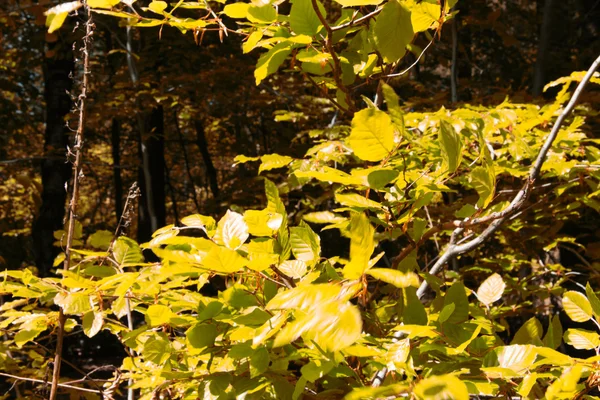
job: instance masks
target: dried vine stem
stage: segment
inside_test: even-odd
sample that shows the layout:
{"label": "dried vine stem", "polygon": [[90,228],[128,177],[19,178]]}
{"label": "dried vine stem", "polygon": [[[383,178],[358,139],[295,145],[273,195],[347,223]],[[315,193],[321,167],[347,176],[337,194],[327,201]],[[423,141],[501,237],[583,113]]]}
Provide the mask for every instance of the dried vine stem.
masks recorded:
{"label": "dried vine stem", "polygon": [[[507,208],[501,212],[496,214],[494,221],[477,237],[463,244],[457,244],[457,238],[465,229],[461,226],[456,227],[453,232],[449,243],[443,254],[442,253],[438,259],[428,272],[432,275],[437,274],[448,261],[454,257],[473,250],[478,247],[492,235],[505,221],[510,215],[519,211],[527,198],[535,182],[539,177],[543,165],[550,149],[559,132],[561,125],[574,108],[583,90],[594,74],[596,70],[600,65],[600,54],[590,67],[586,74],[577,87],[570,100],[557,119],[549,135],[546,139],[535,161],[530,169],[528,179],[521,189],[515,196]],[[384,368],[377,372],[372,382],[373,387],[380,386],[384,379],[387,373],[387,368]],[[427,281],[423,281],[417,292],[417,296],[421,299],[428,287]],[[397,340],[404,334],[400,330],[394,334],[393,341]]]}
{"label": "dried vine stem", "polygon": [[[75,142],[71,152],[69,148],[67,155],[68,157],[74,154],[75,158],[73,164],[73,181],[71,198],[68,209],[68,221],[67,236],[65,248],[65,260],[63,266],[63,270],[69,270],[71,265],[71,248],[73,240],[79,195],[79,189],[83,148],[84,127],[86,116],[85,112],[89,81],[90,67],[90,56],[89,56],[94,28],[90,9],[87,4],[87,0],[83,0],[86,15],[85,28],[85,33],[82,39],[83,44],[81,51],[83,58],[83,72],[80,93],[77,99],[78,121],[78,126],[75,135]],[[57,332],[57,339],[49,400],[56,400],[59,383],[64,337],[64,330],[66,318],[61,308],[59,314]]]}

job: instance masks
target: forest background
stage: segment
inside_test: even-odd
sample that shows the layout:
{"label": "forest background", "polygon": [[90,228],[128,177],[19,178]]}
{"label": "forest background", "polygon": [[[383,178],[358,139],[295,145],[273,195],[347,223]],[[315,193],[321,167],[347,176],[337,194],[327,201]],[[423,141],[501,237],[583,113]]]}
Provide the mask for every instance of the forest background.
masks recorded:
{"label": "forest background", "polygon": [[[236,33],[236,14],[224,12],[215,29],[197,30],[164,26],[127,28],[111,15],[95,14],[86,112],[84,150],[74,246],[85,247],[112,238],[116,229],[141,243],[151,241],[154,231],[169,224],[181,226],[183,218],[193,213],[221,218],[226,212],[260,208],[266,203],[264,177],[276,183],[291,221],[305,220],[314,225],[339,222],[331,212],[340,201],[329,184],[307,184],[298,173],[297,160],[315,157],[314,145],[320,141],[344,138],[353,115],[349,103],[381,97],[380,80],[361,77],[340,97],[318,78],[330,72],[321,64],[321,71],[300,71],[293,57],[282,64],[283,73],[270,72],[260,80],[254,72],[262,52],[248,48],[249,36]],[[82,69],[79,47],[85,15],[74,10],[61,29],[49,33],[45,12],[59,2],[9,0],[0,5],[1,89],[0,110],[0,264],[4,270],[29,270],[39,277],[55,276],[64,245],[66,213],[72,175],[73,138],[79,116],[76,108]],[[543,91],[548,82],[588,68],[600,52],[600,5],[595,1],[499,1],[458,1],[452,18],[429,32],[416,35],[406,55],[394,67],[407,73],[386,80],[398,97],[399,107],[404,113],[424,113],[473,106],[494,107],[506,101],[537,106],[551,104],[560,93],[560,84]],[[578,141],[564,142],[570,152],[584,154],[585,163],[569,152],[554,168],[558,182],[541,186],[510,229],[477,254],[454,258],[445,278],[479,281],[479,272],[498,272],[515,280],[512,295],[527,301],[504,315],[506,329],[514,331],[535,314],[547,324],[552,318],[552,298],[588,282],[597,289],[600,254],[599,204],[596,197],[599,119],[597,106],[584,111],[586,120],[576,127]],[[481,190],[465,189],[462,181],[440,191],[428,210],[415,223],[425,229],[456,215]],[[121,355],[104,360],[111,342],[100,334],[94,343],[71,347],[70,351],[90,364],[119,363]],[[344,234],[330,228],[320,233],[322,258],[347,257],[349,246]],[[406,224],[379,245],[389,260],[420,239],[407,234]],[[518,173],[500,180],[492,198],[517,192],[521,185]],[[417,263],[422,268],[437,256],[441,245],[435,239],[422,244]],[[519,279],[536,286],[535,274],[549,265],[558,265],[542,280],[544,295],[536,294],[536,288],[518,284]],[[581,104],[600,104],[600,90],[592,85],[580,98]],[[337,8],[325,1],[331,20],[335,20]],[[136,2],[139,13],[151,15],[144,2]],[[277,12],[288,15],[290,3],[281,3]],[[221,281],[209,283],[212,290],[221,289]],[[190,6],[183,13],[200,12]],[[148,262],[157,257],[147,252]],[[289,176],[279,168],[290,168]]]}

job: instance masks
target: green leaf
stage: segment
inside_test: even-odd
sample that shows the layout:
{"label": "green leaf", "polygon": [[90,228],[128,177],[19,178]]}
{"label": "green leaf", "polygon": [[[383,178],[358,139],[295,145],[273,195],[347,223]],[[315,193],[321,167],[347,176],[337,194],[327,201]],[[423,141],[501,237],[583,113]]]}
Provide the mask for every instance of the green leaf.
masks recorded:
{"label": "green leaf", "polygon": [[434,376],[421,380],[415,385],[413,393],[417,396],[417,398],[425,400],[438,399],[469,400],[469,393],[465,384],[454,375],[441,375],[439,376]]}
{"label": "green leaf", "polygon": [[397,0],[392,0],[385,4],[380,14],[378,15],[373,28],[373,35],[376,47],[386,63],[392,63],[401,59],[406,52],[406,47],[412,40],[414,34],[411,19],[411,13]]}
{"label": "green leaf", "polygon": [[488,376],[492,377],[499,373],[503,375],[504,371],[495,369],[496,366],[502,369],[512,371],[513,373],[518,375],[526,373],[531,367],[535,361],[537,355],[536,346],[530,345],[511,345],[498,347],[486,355],[484,359],[484,370]]}
{"label": "green leaf", "polygon": [[359,194],[355,193],[335,193],[335,200],[339,203],[346,206],[364,209],[370,208],[371,209],[380,209],[382,208],[381,204],[375,201],[369,199]]}
{"label": "green leaf", "polygon": [[270,362],[269,352],[266,348],[261,346],[250,356],[250,373],[252,378],[259,376],[266,372],[269,366]]}
{"label": "green leaf", "polygon": [[346,219],[345,217],[339,216],[329,211],[323,211],[321,212],[314,212],[305,214],[301,217],[306,221],[311,223],[318,224],[337,223],[345,221]]}
{"label": "green leaf", "polygon": [[568,329],[564,334],[564,339],[566,343],[572,346],[577,349],[582,350],[589,350],[597,348],[600,346],[600,335],[596,332],[586,330],[582,329]]}
{"label": "green leaf", "polygon": [[112,240],[114,236],[114,233],[106,230],[99,230],[92,234],[88,239],[88,244],[93,247],[97,249],[104,250],[108,249]]}
{"label": "green leaf", "polygon": [[574,291],[569,291],[564,294],[563,299],[563,307],[568,316],[575,322],[585,322],[591,319],[593,312],[592,307],[590,303],[586,297],[582,293]]}
{"label": "green leaf", "polygon": [[198,349],[202,349],[209,346],[213,345],[218,334],[216,326],[212,324],[200,323],[202,324],[196,324],[186,331],[186,336],[188,344],[193,348]]}
{"label": "green leaf", "polygon": [[[164,1],[156,0],[154,0],[149,4],[148,9],[158,14],[162,15],[163,11],[167,8],[168,4]],[[100,1],[108,1],[106,0],[97,0]]]}
{"label": "green leaf", "polygon": [[144,262],[144,258],[141,250],[138,244],[133,240],[129,238],[124,236],[120,236],[116,241],[113,247],[113,258],[121,267],[126,266],[132,266],[137,265]]}
{"label": "green leaf", "polygon": [[166,306],[162,305],[150,305],[145,314],[145,318],[147,323],[152,327],[160,326],[166,324],[168,324],[170,320],[174,315],[170,308]]}
{"label": "green leaf", "polygon": [[[322,25],[312,5],[312,0],[292,0],[292,5],[289,16],[290,27],[293,32],[300,35],[300,34],[314,36],[322,29]],[[326,15],[325,10],[320,1],[316,1],[324,18]]]}
{"label": "green leaf", "polygon": [[350,222],[350,262],[343,268],[343,274],[346,279],[357,279],[362,276],[369,267],[369,261],[375,247],[374,236],[375,231],[370,223],[368,217],[362,212],[360,213],[354,213]]}
{"label": "green leaf", "polygon": [[412,287],[408,287],[403,292],[405,301],[402,313],[403,323],[407,325],[427,325],[428,321],[428,314],[416,293],[416,288]]}
{"label": "green leaf", "polygon": [[496,273],[494,273],[485,280],[480,286],[477,291],[477,297],[484,305],[489,306],[493,303],[501,299],[503,293],[505,289],[506,285],[500,275]]}
{"label": "green leaf", "polygon": [[453,313],[456,307],[454,303],[450,303],[446,305],[445,305],[441,311],[437,320],[441,323],[443,323],[447,321]]}
{"label": "green leaf", "polygon": [[230,249],[218,246],[214,246],[202,261],[203,266],[207,269],[220,273],[229,274],[237,272],[243,269],[248,264],[248,260],[240,255],[235,251]]}
{"label": "green leaf", "polygon": [[235,250],[245,243],[249,236],[248,226],[244,220],[244,218],[241,214],[228,210],[226,214],[222,217],[217,226],[217,230],[213,239],[217,244],[224,245],[227,249]]}
{"label": "green leaf", "polygon": [[247,17],[250,6],[251,5],[247,3],[237,2],[238,3],[228,4],[223,8],[223,13],[229,17],[235,19],[244,19]]}
{"label": "green leaf", "polygon": [[102,312],[88,311],[83,317],[82,321],[82,325],[84,333],[87,337],[92,337],[96,335],[101,329],[103,325],[104,321]]}
{"label": "green leaf", "polygon": [[54,300],[55,304],[61,307],[65,315],[80,315],[84,314],[92,309],[92,306],[90,302],[90,296],[86,294],[75,292],[77,293],[66,293],[60,292],[55,296]]}
{"label": "green leaf", "polygon": [[209,237],[213,236],[216,230],[216,221],[212,217],[199,214],[194,214],[185,217],[181,219],[181,223],[186,226],[195,228],[200,229],[206,232]]}
{"label": "green leaf", "polygon": [[600,300],[595,293],[588,282],[586,284],[586,294],[592,308],[593,313],[597,319],[600,319]]}
{"label": "green leaf", "polygon": [[543,330],[542,326],[538,319],[534,317],[532,317],[522,325],[516,333],[513,339],[510,344],[535,344],[533,345],[541,344],[540,341]]}
{"label": "green leaf", "polygon": [[394,136],[394,128],[390,116],[386,113],[376,109],[368,108],[355,113],[352,122],[351,133],[347,140],[348,145],[352,148],[356,156],[362,160],[369,161],[380,161],[389,156],[395,147]]}
{"label": "green leaf", "polygon": [[46,22],[46,26],[48,26],[48,33],[52,33],[59,29],[63,25],[65,20],[69,13],[67,12],[62,12],[60,13],[48,13],[47,16]]}
{"label": "green leaf", "polygon": [[331,360],[316,359],[311,361],[303,366],[300,371],[303,377],[309,382],[314,382],[319,379],[328,374],[332,370],[335,365]]}
{"label": "green leaf", "polygon": [[308,225],[301,221],[301,226],[290,228],[290,241],[292,253],[297,260],[303,261],[312,265],[317,262],[320,256],[320,238]]}
{"label": "green leaf", "polygon": [[440,125],[438,133],[438,138],[445,165],[450,173],[455,172],[459,167],[462,157],[461,151],[462,149],[462,141],[460,135],[455,130],[452,124],[444,120],[440,120]]}
{"label": "green leaf", "polygon": [[434,26],[440,17],[441,13],[441,8],[437,1],[438,0],[424,0],[410,5],[411,17],[411,22],[415,33],[422,32]]}
{"label": "green leaf", "polygon": [[554,349],[558,348],[562,344],[563,330],[562,325],[561,325],[559,316],[555,315],[551,320],[547,331],[543,339],[543,344],[548,347]]}
{"label": "green leaf", "polygon": [[469,305],[464,285],[460,282],[456,282],[449,288],[444,299],[444,306],[449,304],[454,303],[455,309],[451,316],[450,316],[446,322],[452,324],[459,324],[464,322],[468,319],[469,311]]}
{"label": "green leaf", "polygon": [[307,265],[304,261],[298,260],[289,260],[284,262],[279,266],[279,270],[288,276],[294,279],[299,279],[306,275],[307,271]]}
{"label": "green leaf", "polygon": [[291,52],[291,44],[285,42],[281,42],[273,47],[266,53],[260,56],[254,73],[256,85],[258,85],[268,76],[276,72],[286,59]]}
{"label": "green leaf", "polygon": [[493,168],[487,164],[482,167],[477,167],[471,171],[470,178],[471,183],[479,195],[479,199],[476,205],[481,209],[486,208],[493,199],[495,192],[495,176]]}
{"label": "green leaf", "polygon": [[264,171],[278,168],[282,168],[287,166],[294,160],[292,157],[279,155],[280,154],[269,154],[267,155],[261,156],[261,164],[258,172],[259,174]]}
{"label": "green leaf", "polygon": [[283,218],[280,214],[273,213],[265,209],[265,210],[246,210],[243,217],[247,225],[249,233],[255,236],[264,236],[271,237],[281,226]]}
{"label": "green leaf", "polygon": [[250,22],[258,23],[262,23],[269,24],[277,20],[277,11],[271,4],[267,4],[259,7],[255,6],[250,6],[248,9],[247,17]]}
{"label": "green leaf", "polygon": [[367,179],[369,187],[380,190],[393,181],[398,177],[400,171],[389,169],[376,169],[368,174]]}
{"label": "green leaf", "polygon": [[405,273],[397,270],[385,268],[370,268],[366,273],[377,279],[393,285],[399,288],[406,288],[411,286],[415,287],[419,287],[419,280],[418,275],[412,272],[407,272]]}
{"label": "green leaf", "polygon": [[349,393],[344,397],[344,400],[362,400],[369,399],[392,398],[401,397],[397,395],[401,395],[408,391],[410,387],[406,384],[392,384],[394,385],[389,385],[377,387],[373,387],[369,386],[365,387],[355,388]]}
{"label": "green leaf", "polygon": [[143,357],[148,361],[152,362],[158,365],[162,365],[170,358],[172,349],[170,341],[166,337],[165,333],[155,333],[146,340],[143,346],[142,353]]}
{"label": "green leaf", "polygon": [[[251,33],[243,44],[242,47],[244,54],[248,53],[254,49],[263,36],[263,32],[260,30],[256,30]],[[247,161],[257,161],[252,159],[258,159],[258,157],[245,157]],[[234,158],[234,162],[243,162],[238,160],[239,155]],[[235,3],[231,5],[242,4],[240,3]]]}

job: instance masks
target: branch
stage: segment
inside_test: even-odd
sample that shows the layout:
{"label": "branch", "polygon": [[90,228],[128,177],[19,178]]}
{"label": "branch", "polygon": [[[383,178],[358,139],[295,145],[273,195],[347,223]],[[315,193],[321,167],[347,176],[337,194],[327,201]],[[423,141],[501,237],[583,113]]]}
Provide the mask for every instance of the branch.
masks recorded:
{"label": "branch", "polygon": [[[429,271],[429,274],[434,275],[439,272],[446,263],[453,257],[470,251],[478,247],[486,240],[502,225],[509,215],[519,210],[522,206],[536,180],[538,179],[547,154],[558,134],[561,126],[565,119],[573,109],[585,87],[600,64],[600,55],[591,66],[584,77],[577,87],[570,100],[557,119],[551,131],[530,170],[528,179],[522,188],[515,196],[507,208],[501,212],[495,214],[496,219],[477,237],[461,245],[455,244],[458,236],[463,230],[462,226],[457,227],[453,232],[450,242],[444,253],[438,259]],[[384,381],[388,369],[384,368],[377,372],[372,382],[372,386],[377,387]],[[428,287],[428,282],[424,280],[417,291],[417,296],[421,299]],[[394,334],[393,341],[397,341],[403,333],[399,331]],[[435,227],[427,232],[424,236],[436,229]],[[480,221],[488,217],[483,217]]]}
{"label": "branch", "polygon": [[340,60],[337,54],[333,48],[333,31],[331,26],[329,25],[318,6],[317,0],[311,0],[314,11],[327,32],[327,36],[325,40],[325,46],[332,57],[333,61],[333,78],[338,88],[345,93],[347,103],[350,111],[354,111],[355,107],[350,92],[347,87],[343,83],[341,77],[342,73]]}
{"label": "branch", "polygon": [[346,23],[333,27],[331,27],[331,31],[335,32],[336,31],[348,28],[359,24],[375,16],[381,12],[383,8],[384,7],[379,7],[372,12],[366,15],[355,20],[352,20]]}
{"label": "branch", "polygon": [[[68,210],[69,215],[67,233],[67,238],[65,250],[65,260],[63,266],[64,271],[68,271],[71,266],[71,247],[73,242],[79,195],[80,178],[82,162],[84,129],[86,114],[85,112],[89,81],[90,69],[90,60],[91,44],[94,28],[91,14],[91,10],[88,6],[86,1],[84,1],[84,8],[87,15],[87,19],[85,23],[85,33],[82,40],[83,44],[81,51],[83,55],[83,75],[77,105],[79,113],[78,126],[75,135],[75,143],[73,147],[75,158],[73,165],[73,183],[72,194]],[[57,333],[57,339],[49,400],[55,400],[57,395],[57,391],[59,384],[65,328],[66,317],[61,307],[59,310]],[[71,149],[67,149],[67,157],[71,153]]]}
{"label": "branch", "polygon": [[[48,382],[38,379],[23,377],[18,376],[0,372],[0,376],[3,376],[9,378],[18,380],[44,384]],[[58,383],[57,386],[65,388],[77,390],[85,392],[96,393],[100,394],[104,393],[101,390],[91,389],[75,386],[67,384]]]}

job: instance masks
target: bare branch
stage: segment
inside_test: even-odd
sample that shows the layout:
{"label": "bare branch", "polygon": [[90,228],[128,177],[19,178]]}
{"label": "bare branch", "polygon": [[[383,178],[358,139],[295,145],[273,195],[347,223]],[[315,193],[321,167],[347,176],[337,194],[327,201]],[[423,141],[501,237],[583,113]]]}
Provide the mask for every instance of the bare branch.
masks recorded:
{"label": "bare branch", "polygon": [[[88,91],[90,68],[90,60],[91,44],[94,28],[91,14],[91,10],[88,6],[86,1],[84,1],[84,9],[86,10],[87,18],[85,24],[85,32],[82,40],[83,44],[81,51],[83,55],[83,68],[80,93],[76,103],[79,114],[78,125],[75,135],[75,143],[73,147],[75,158],[73,165],[73,182],[71,198],[68,209],[68,219],[67,238],[65,252],[65,260],[63,266],[64,271],[68,271],[71,266],[71,247],[73,242],[79,195],[80,179],[82,163],[84,130],[86,114],[86,102]],[[59,312],[57,334],[57,339],[49,400],[55,400],[57,395],[57,390],[59,386],[60,373],[62,358],[62,351],[64,339],[66,317],[61,308]]]}

